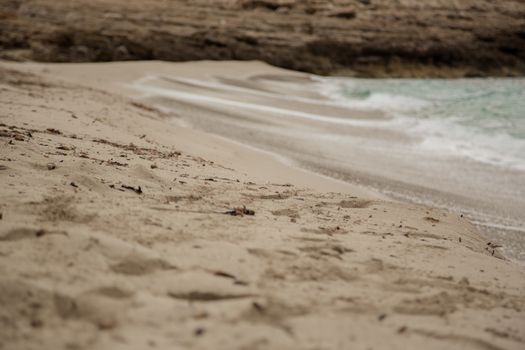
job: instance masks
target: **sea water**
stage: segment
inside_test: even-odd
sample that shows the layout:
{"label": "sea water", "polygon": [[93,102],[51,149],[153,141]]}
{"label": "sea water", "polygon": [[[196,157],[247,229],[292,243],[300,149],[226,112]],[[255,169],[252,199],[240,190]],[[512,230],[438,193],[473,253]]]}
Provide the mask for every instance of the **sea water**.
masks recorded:
{"label": "sea water", "polygon": [[[380,155],[390,154],[398,159],[412,159],[398,169],[392,167],[390,173],[402,172],[409,168],[413,180],[405,180],[416,184],[419,178],[423,178],[429,193],[420,192],[411,194],[401,190],[390,191],[394,197],[449,209],[458,213],[464,213],[487,234],[488,239],[496,239],[504,244],[508,255],[520,260],[525,259],[525,79],[367,79],[319,78],[319,90],[331,100],[352,108],[380,110],[390,117],[384,120],[370,120],[369,127],[381,130],[397,131],[418,140],[408,145],[389,142],[387,146],[375,147],[378,151],[373,157],[381,160]],[[368,140],[367,148],[374,148],[374,140]]]}
{"label": "sea water", "polygon": [[322,91],[331,98],[352,107],[380,110],[395,117],[392,121],[377,123],[377,127],[399,129],[409,133],[416,133],[425,139],[419,146],[421,152],[440,153],[454,157],[463,157],[505,168],[525,170],[525,79],[457,79],[453,80],[411,79],[322,79]]}

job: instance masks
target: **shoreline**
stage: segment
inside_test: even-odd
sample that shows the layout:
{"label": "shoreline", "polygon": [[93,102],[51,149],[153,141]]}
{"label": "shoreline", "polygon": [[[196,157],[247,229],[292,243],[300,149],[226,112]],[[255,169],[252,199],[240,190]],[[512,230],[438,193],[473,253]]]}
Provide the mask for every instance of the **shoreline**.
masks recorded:
{"label": "shoreline", "polygon": [[[320,91],[315,76],[274,67],[260,62],[224,62],[204,61],[183,63],[155,62],[143,62],[63,64],[11,64],[50,76],[58,76],[63,79],[130,97],[179,116],[175,119],[190,125],[197,138],[199,132],[233,141],[290,161],[283,163],[278,173],[286,173],[286,164],[292,162],[300,172],[306,170],[313,175],[297,183],[304,185],[311,183],[316,190],[338,191],[341,184],[358,196],[384,198],[416,204],[434,205],[464,215],[470,219],[499,225],[519,222],[520,201],[510,204],[498,197],[498,190],[472,197],[479,188],[474,186],[469,191],[463,188],[472,187],[467,183],[453,185],[446,190],[447,182],[426,176],[426,180],[417,181],[415,173],[407,172],[403,168],[411,169],[411,162],[426,161],[428,167],[435,167],[434,162],[422,155],[414,159],[398,159],[394,161],[376,152],[368,156],[350,152],[356,164],[338,164],[345,155],[326,148],[319,157],[336,156],[331,162],[318,159],[314,148],[308,149],[309,155],[305,159],[306,143],[292,134],[272,139],[272,134],[297,128],[304,133],[311,132],[310,128],[325,128],[322,123],[333,122],[333,127],[326,128],[326,133],[346,137],[350,135],[357,138],[365,136],[365,141],[380,138],[390,142],[409,143],[414,136],[392,131],[379,131],[372,125],[390,117],[384,112],[352,107],[344,109],[331,101],[324,91]],[[480,227],[485,238],[502,246],[506,256],[520,262],[525,261],[525,245],[519,233],[491,229],[485,226]],[[327,176],[322,182],[344,176],[343,182],[317,187],[316,175]],[[392,169],[386,171],[369,161],[368,157],[378,159]],[[496,178],[505,175],[488,167],[484,171]],[[454,176],[472,177],[467,167]],[[429,188],[428,184],[436,180],[441,182],[441,186]],[[257,136],[267,127],[274,128],[262,137]],[[392,172],[406,172],[405,176],[392,177]],[[484,178],[471,178],[479,183],[487,181],[488,175]],[[278,100],[272,99],[277,90],[283,97]],[[281,150],[274,147],[281,147],[278,142],[285,142]],[[312,138],[325,136],[317,133]],[[285,125],[284,117],[291,120]],[[245,137],[249,133],[254,133],[253,137]],[[249,162],[251,168],[258,165]],[[350,112],[351,118],[345,118]],[[267,177],[270,172],[263,172]]]}
{"label": "shoreline", "polygon": [[[453,208],[441,203],[441,205],[431,198],[425,197],[404,196],[404,194],[390,190],[386,192],[384,183],[388,183],[388,180],[383,180],[383,185],[373,185],[369,183],[361,181],[356,181],[356,177],[346,173],[334,173],[326,169],[319,169],[306,165],[302,165],[293,159],[277,153],[253,146],[249,144],[215,134],[211,133],[205,133],[211,136],[219,138],[228,142],[251,150],[260,154],[266,154],[275,159],[275,161],[300,171],[326,179],[335,184],[339,184],[343,186],[352,186],[348,193],[361,197],[373,200],[380,200],[435,208],[459,215],[466,218],[475,226],[479,233],[488,241],[500,242],[502,234],[515,236],[513,242],[517,242],[522,243],[522,238],[525,231],[523,228],[516,226],[510,226],[502,225],[488,221],[476,221],[480,216],[485,217],[480,213],[467,213],[466,211]],[[512,253],[507,251],[508,247],[502,246],[501,256],[516,264],[525,267],[524,249],[522,248],[516,251],[516,247],[512,247]],[[315,189],[323,191],[328,189],[325,187],[315,187]],[[194,130],[198,130],[189,125],[182,126]],[[341,188],[337,188],[337,192],[341,192]],[[344,180],[345,177],[354,179]],[[335,191],[335,187],[331,188]],[[523,258],[516,258],[519,256]]]}
{"label": "shoreline", "polygon": [[[34,62],[28,63],[16,63],[4,61],[0,61],[0,63],[10,68],[20,69],[46,77],[58,78],[65,82],[73,83],[108,92],[127,98],[131,98],[140,103],[142,94],[133,88],[133,83],[143,76],[143,72],[154,71],[158,74],[173,72],[173,67],[178,67],[174,72],[185,76],[206,78],[213,69],[214,62],[208,61],[198,62],[199,67],[195,69],[186,69],[185,66],[192,67],[195,63],[191,62],[172,65],[168,62],[123,62],[104,64],[83,63],[77,64],[50,64]],[[328,176],[296,166],[292,166],[295,170],[291,176],[287,170],[290,166],[287,161],[280,160],[281,155],[243,143],[233,139],[210,133],[192,127],[182,126],[187,130],[191,130],[192,136],[196,138],[205,137],[219,140],[213,147],[220,147],[227,143],[234,145],[234,152],[241,153],[243,160],[265,154],[263,164],[271,163],[270,167],[277,176],[284,176],[280,181],[289,182],[293,179],[299,185],[307,185],[313,189],[324,191],[333,191],[351,193],[361,196],[379,199],[381,195],[375,191],[332,178]],[[254,69],[262,74],[266,73],[291,72],[257,62],[237,67],[236,62],[225,63],[239,70],[240,74],[247,74],[252,73]],[[230,157],[221,160],[230,166],[237,168],[241,172],[251,171],[252,175],[260,171],[264,174],[261,178],[268,176],[269,172],[262,169],[266,165],[260,166],[250,161],[247,167],[244,161],[239,162]],[[175,114],[168,118],[174,118],[173,123],[183,123]],[[296,72],[297,77],[303,77],[304,73]],[[300,176],[301,172],[309,175]],[[195,150],[197,154],[203,150]],[[276,160],[267,160],[268,157]],[[251,155],[253,151],[257,155]],[[117,65],[117,69],[112,68]]]}
{"label": "shoreline", "polygon": [[[248,124],[247,133],[260,133],[259,126],[276,125],[283,123],[276,116],[285,111],[287,117],[294,118],[313,127],[327,118],[334,121],[334,127],[326,129],[328,133],[338,133],[342,136],[352,135],[358,138],[363,135],[402,143],[411,142],[407,135],[389,132],[379,132],[370,125],[389,116],[365,109],[337,107],[319,88],[314,76],[273,67],[260,62],[224,62],[200,61],[186,63],[152,62],[133,62],[93,64],[13,64],[14,67],[21,66],[34,72],[52,76],[106,90],[124,96],[133,98],[166,111],[181,114],[175,119],[191,125],[197,136],[200,131],[256,149],[291,161],[283,162],[282,173],[287,163],[292,162],[296,168],[333,179],[344,176],[343,183],[335,183],[326,187],[316,187],[317,181],[313,180],[314,188],[320,190],[339,191],[339,185],[343,185],[358,196],[384,198],[416,204],[434,205],[452,210],[458,215],[463,214],[474,221],[493,220],[487,223],[502,224],[501,219],[507,216],[511,218],[519,214],[491,212],[494,206],[491,202],[499,198],[463,197],[470,194],[457,185],[447,191],[427,186],[433,179],[416,182],[413,174],[406,178],[391,178],[392,169],[386,173],[359,154],[352,154],[361,163],[339,166],[337,161],[343,157],[342,153],[332,162],[318,163],[313,152],[309,159],[296,152],[302,152],[300,140],[287,141],[291,137],[281,138],[279,142],[291,142],[280,150],[278,142],[254,138],[245,138],[243,128],[235,131],[236,126],[248,122],[256,122],[253,127]],[[485,238],[502,246],[506,256],[520,262],[525,261],[523,240],[518,233],[496,230],[482,226],[481,230]],[[402,171],[404,166],[398,166],[386,157],[381,155],[381,160],[397,171]],[[219,114],[228,122],[222,126],[215,118]],[[271,98],[278,90],[284,98],[278,101]],[[338,123],[343,121],[349,125],[338,130]],[[295,128],[299,124],[288,124],[285,129]],[[307,185],[312,177],[299,183]],[[501,200],[496,202],[500,206],[506,207]],[[348,113],[353,117],[342,120]],[[427,166],[434,166],[429,158]],[[322,101],[318,106],[311,101]],[[323,118],[314,117],[318,112]],[[311,137],[319,137],[323,135],[317,134]],[[329,154],[330,150],[320,155]],[[372,158],[380,155],[372,154]]]}
{"label": "shoreline", "polygon": [[[0,69],[1,109],[0,124],[0,178],[3,184],[0,194],[0,349],[101,349],[114,348],[205,349],[259,348],[266,349],[302,349],[306,347],[390,349],[394,348],[463,349],[468,348],[521,349],[525,343],[525,304],[525,273],[523,267],[501,258],[498,247],[488,243],[467,220],[443,210],[362,197],[357,188],[281,164],[274,157],[203,132],[181,127],[149,104],[124,96],[115,74],[132,80],[148,71],[128,64],[93,67],[86,65],[15,65],[1,62]],[[206,75],[205,64],[179,66],[161,63],[156,67],[167,72]],[[257,69],[264,73],[274,69],[260,64],[231,64],[239,74]]]}

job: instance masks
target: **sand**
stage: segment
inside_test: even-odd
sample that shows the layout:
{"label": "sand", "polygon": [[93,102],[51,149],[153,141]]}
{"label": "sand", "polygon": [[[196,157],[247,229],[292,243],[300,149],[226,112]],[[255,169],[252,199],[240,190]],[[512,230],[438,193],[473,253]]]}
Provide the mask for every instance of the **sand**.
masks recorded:
{"label": "sand", "polygon": [[[126,96],[177,116],[173,121],[277,154],[288,163],[374,189],[394,198],[407,202],[435,206],[465,215],[487,239],[503,247],[498,249],[508,257],[525,264],[525,176],[523,172],[472,160],[472,158],[433,149],[437,144],[447,144],[445,140],[436,140],[424,132],[426,121],[416,125],[414,119],[399,117],[399,110],[370,109],[369,100],[347,104],[339,99],[337,83],[317,76],[277,69],[255,62],[217,62],[203,61],[177,65],[157,62],[129,62],[125,64],[37,65],[23,66],[54,78],[58,76]],[[263,182],[268,175],[265,166],[255,172],[264,173]],[[312,187],[316,182],[310,179],[300,184]],[[243,163],[249,165],[246,171],[253,172],[255,162]],[[352,191],[353,195],[366,196],[371,194]],[[333,190],[339,191],[339,185]]]}
{"label": "sand", "polygon": [[523,267],[504,259],[494,245],[481,237],[467,220],[442,210],[386,201],[372,191],[309,173],[285,164],[272,156],[227,140],[181,126],[175,116],[132,100],[136,93],[121,84],[164,70],[182,77],[220,69],[223,74],[283,74],[282,70],[256,63],[198,64],[149,63],[135,64],[42,66],[0,63],[0,213],[0,349],[191,349],[420,349],[522,349],[525,342],[525,273]]}

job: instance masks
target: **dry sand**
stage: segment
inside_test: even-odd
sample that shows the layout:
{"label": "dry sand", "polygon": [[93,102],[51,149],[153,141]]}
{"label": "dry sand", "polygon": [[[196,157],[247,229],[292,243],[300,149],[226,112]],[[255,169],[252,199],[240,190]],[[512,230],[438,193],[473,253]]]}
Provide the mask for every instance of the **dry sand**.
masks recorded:
{"label": "dry sand", "polygon": [[[466,220],[440,210],[383,201],[369,191],[286,166],[271,156],[176,124],[171,116],[129,99],[131,92],[114,81],[130,81],[162,69],[181,75],[196,73],[193,64],[114,64],[101,70],[95,65],[45,66],[4,64],[0,65],[0,213],[0,348],[5,349],[260,349],[443,349],[522,349],[525,344],[525,272],[522,267],[504,259]],[[283,72],[257,63],[210,65],[232,75],[253,72],[279,74]],[[200,63],[198,74],[208,74]]]}

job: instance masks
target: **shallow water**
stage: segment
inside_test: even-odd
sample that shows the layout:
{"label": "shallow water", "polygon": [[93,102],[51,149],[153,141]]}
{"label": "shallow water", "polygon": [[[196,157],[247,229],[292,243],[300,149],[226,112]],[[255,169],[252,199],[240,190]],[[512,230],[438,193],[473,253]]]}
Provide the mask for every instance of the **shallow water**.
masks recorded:
{"label": "shallow water", "polygon": [[193,127],[224,136],[284,156],[296,165],[337,178],[371,187],[396,199],[445,208],[463,214],[479,226],[489,239],[504,245],[504,254],[525,262],[525,79],[421,80],[373,80],[311,77],[307,78],[289,78],[281,76],[256,76],[244,79],[236,79],[216,77],[212,80],[201,81],[168,77],[150,76],[136,82],[134,87],[144,93],[144,98],[161,108],[173,111]]}

